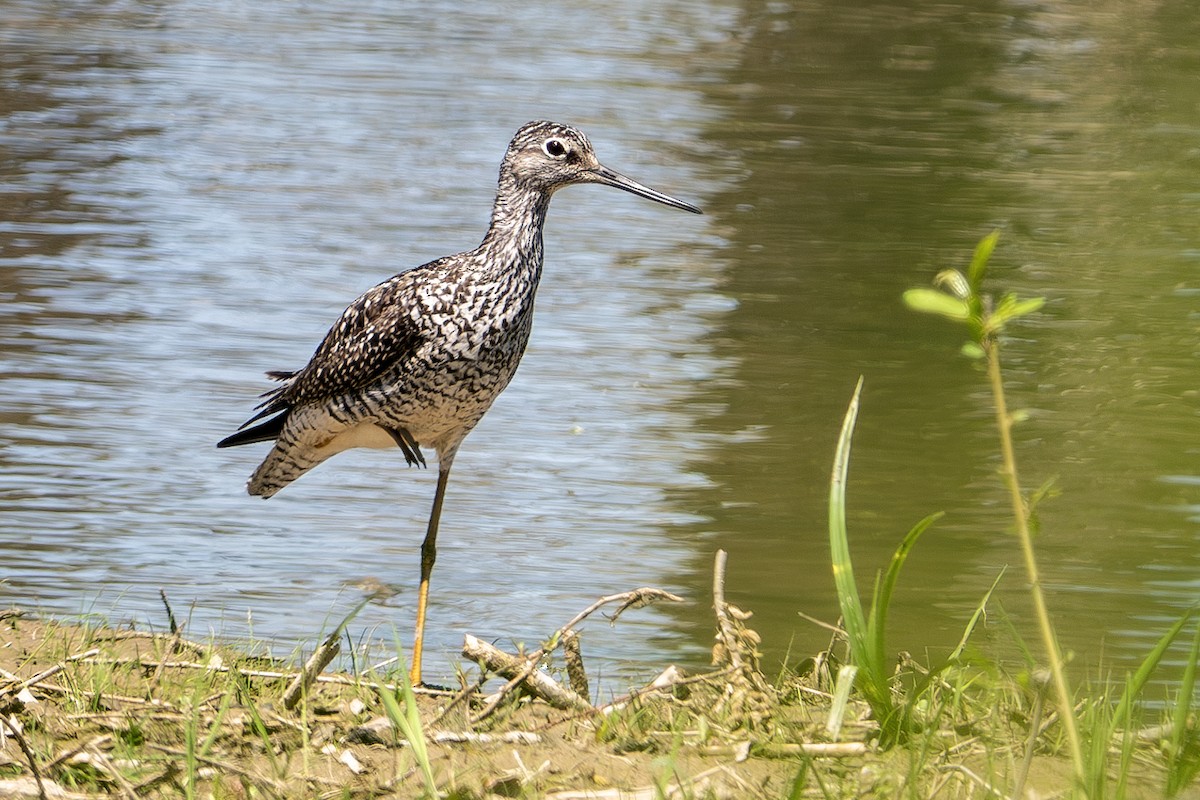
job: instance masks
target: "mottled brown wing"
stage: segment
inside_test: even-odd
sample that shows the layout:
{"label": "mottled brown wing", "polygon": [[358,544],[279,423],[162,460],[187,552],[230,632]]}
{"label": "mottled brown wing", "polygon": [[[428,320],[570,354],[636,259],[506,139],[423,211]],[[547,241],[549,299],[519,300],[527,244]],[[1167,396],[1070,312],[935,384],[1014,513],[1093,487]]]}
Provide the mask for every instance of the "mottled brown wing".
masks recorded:
{"label": "mottled brown wing", "polygon": [[275,373],[276,377],[288,381],[285,385],[268,393],[257,414],[245,424],[292,407],[349,393],[369,385],[396,363],[411,357],[423,341],[423,334],[411,317],[417,273],[434,266],[430,264],[393,277],[367,291],[352,303],[328,332],[307,365],[293,374]]}

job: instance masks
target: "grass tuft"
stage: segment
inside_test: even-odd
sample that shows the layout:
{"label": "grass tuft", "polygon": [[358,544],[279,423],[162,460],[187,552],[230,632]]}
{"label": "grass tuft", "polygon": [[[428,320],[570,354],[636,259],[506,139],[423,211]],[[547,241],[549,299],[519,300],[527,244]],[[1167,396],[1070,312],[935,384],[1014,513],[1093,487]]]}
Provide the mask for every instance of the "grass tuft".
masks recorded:
{"label": "grass tuft", "polygon": [[859,410],[863,381],[859,378],[846,413],[838,440],[830,484],[829,509],[829,532],[833,575],[849,650],[850,663],[857,669],[856,684],[881,726],[881,743],[885,748],[903,742],[908,734],[909,716],[906,705],[896,703],[895,670],[891,668],[892,659],[886,646],[886,626],[888,609],[903,565],[918,539],[941,514],[933,514],[921,520],[908,531],[893,554],[887,569],[875,582],[869,611],[864,610],[854,574],[846,523],[846,488],[853,431]]}

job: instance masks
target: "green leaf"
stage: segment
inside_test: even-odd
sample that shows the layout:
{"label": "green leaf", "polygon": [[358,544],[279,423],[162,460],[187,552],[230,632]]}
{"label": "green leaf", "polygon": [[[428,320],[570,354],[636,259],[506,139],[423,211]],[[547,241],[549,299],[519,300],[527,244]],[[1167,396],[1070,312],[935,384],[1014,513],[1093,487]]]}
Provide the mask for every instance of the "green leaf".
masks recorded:
{"label": "green leaf", "polygon": [[886,619],[892,596],[902,567],[920,535],[934,522],[943,516],[943,512],[936,512],[919,521],[906,535],[893,554],[891,561],[874,598],[868,621],[868,627],[873,647],[872,662],[880,666],[884,665],[886,658],[885,641]]}
{"label": "green leaf", "polygon": [[980,621],[986,614],[986,606],[1008,567],[1001,567],[991,586],[977,605],[965,628],[958,644],[947,659],[947,663],[953,663],[961,657],[967,646],[969,639]]}
{"label": "green leaf", "polygon": [[1034,298],[1020,302],[1014,294],[1005,294],[997,305],[996,309],[986,318],[986,329],[990,332],[998,332],[1010,321],[1038,310],[1045,304],[1045,298]]}
{"label": "green leaf", "polygon": [[393,692],[379,677],[375,678],[378,693],[387,715],[395,727],[406,739],[419,768],[425,789],[423,797],[429,800],[435,800],[441,796],[432,767],[427,747],[427,743],[415,696],[407,671],[404,667],[402,646],[397,638],[395,642],[396,653],[400,656],[397,682],[403,702],[403,709]]}
{"label": "green leaf", "polygon": [[[858,412],[863,381],[860,377],[846,412],[836,449],[830,484],[829,503],[829,533],[832,565],[836,591],[849,646],[851,664],[859,668],[857,683],[882,728],[881,741],[886,747],[896,743],[902,735],[903,721],[894,704],[886,666],[881,656],[877,656],[854,574],[848,542],[845,495],[852,436]],[[874,607],[879,605],[878,594],[882,584],[876,579]]]}
{"label": "green leaf", "polygon": [[911,309],[919,312],[935,314],[954,321],[966,321],[970,315],[968,302],[941,291],[927,288],[914,288],[904,292],[903,299],[906,305]]}
{"label": "green leaf", "polygon": [[1171,733],[1167,749],[1168,770],[1166,791],[1167,797],[1173,797],[1182,789],[1194,774],[1198,766],[1196,753],[1192,751],[1190,759],[1186,748],[1187,736],[1189,731],[1188,720],[1196,679],[1197,665],[1200,660],[1200,625],[1198,625],[1180,684],[1176,705],[1172,717]]}
{"label": "green leaf", "polygon": [[850,698],[850,694],[859,669],[853,665],[846,664],[839,668],[832,700],[826,722],[825,730],[833,741],[838,740],[845,716],[846,709]]}
{"label": "green leaf", "polygon": [[974,360],[979,360],[984,358],[986,354],[982,347],[976,342],[970,341],[963,344],[960,350],[963,355]]}
{"label": "green leaf", "polygon": [[829,506],[829,530],[832,566],[839,605],[848,637],[852,660],[859,664],[866,653],[868,636],[865,616],[854,575],[849,549],[845,512],[845,495],[852,436],[858,412],[863,379],[860,377],[845,415],[836,450],[830,485]]}
{"label": "green leaf", "polygon": [[1046,302],[1046,298],[1042,297],[1036,297],[1021,301],[1016,301],[1014,296],[1014,307],[1011,313],[1012,318],[1020,317],[1040,310]]}
{"label": "green leaf", "polygon": [[1133,675],[1128,679],[1126,689],[1118,703],[1112,719],[1108,738],[1125,723],[1135,698],[1140,696],[1151,675],[1171,645],[1193,615],[1194,610],[1188,610],[1163,636],[1139,666]]}
{"label": "green leaf", "polygon": [[976,247],[968,271],[968,280],[973,294],[979,295],[983,279],[986,272],[986,267],[995,248],[1000,234],[1000,230],[995,230],[980,240]]}

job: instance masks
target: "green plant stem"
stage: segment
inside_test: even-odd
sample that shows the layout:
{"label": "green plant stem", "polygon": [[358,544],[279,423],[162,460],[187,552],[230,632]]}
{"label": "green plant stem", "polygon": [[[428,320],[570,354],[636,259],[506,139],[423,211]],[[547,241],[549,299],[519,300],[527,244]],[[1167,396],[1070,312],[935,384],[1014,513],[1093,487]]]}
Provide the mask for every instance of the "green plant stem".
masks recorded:
{"label": "green plant stem", "polygon": [[1002,476],[1009,490],[1013,511],[1038,625],[1048,659],[1053,682],[1058,696],[1060,719],[1066,734],[1077,781],[1082,787],[1085,774],[1085,764],[1074,712],[1074,699],[1067,682],[1060,652],[1042,591],[1026,506],[1021,492],[1011,432],[1013,421],[1007,410],[1000,363],[998,340],[993,336],[984,336],[983,341],[989,379],[994,399],[1003,463]]}

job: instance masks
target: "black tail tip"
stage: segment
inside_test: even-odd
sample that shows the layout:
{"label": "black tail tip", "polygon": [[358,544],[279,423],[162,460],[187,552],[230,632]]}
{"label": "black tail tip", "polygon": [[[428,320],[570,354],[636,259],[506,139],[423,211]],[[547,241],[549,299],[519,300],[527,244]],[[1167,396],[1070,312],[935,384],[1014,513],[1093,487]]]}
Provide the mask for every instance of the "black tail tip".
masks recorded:
{"label": "black tail tip", "polygon": [[236,446],[242,443],[239,434],[234,434],[221,440],[216,444],[216,448],[220,449],[232,447]]}
{"label": "black tail tip", "polygon": [[[225,448],[266,441],[276,440],[282,431],[287,418],[287,411],[253,427],[240,430],[217,443],[216,448]],[[247,424],[256,421],[257,417],[251,419]]]}

